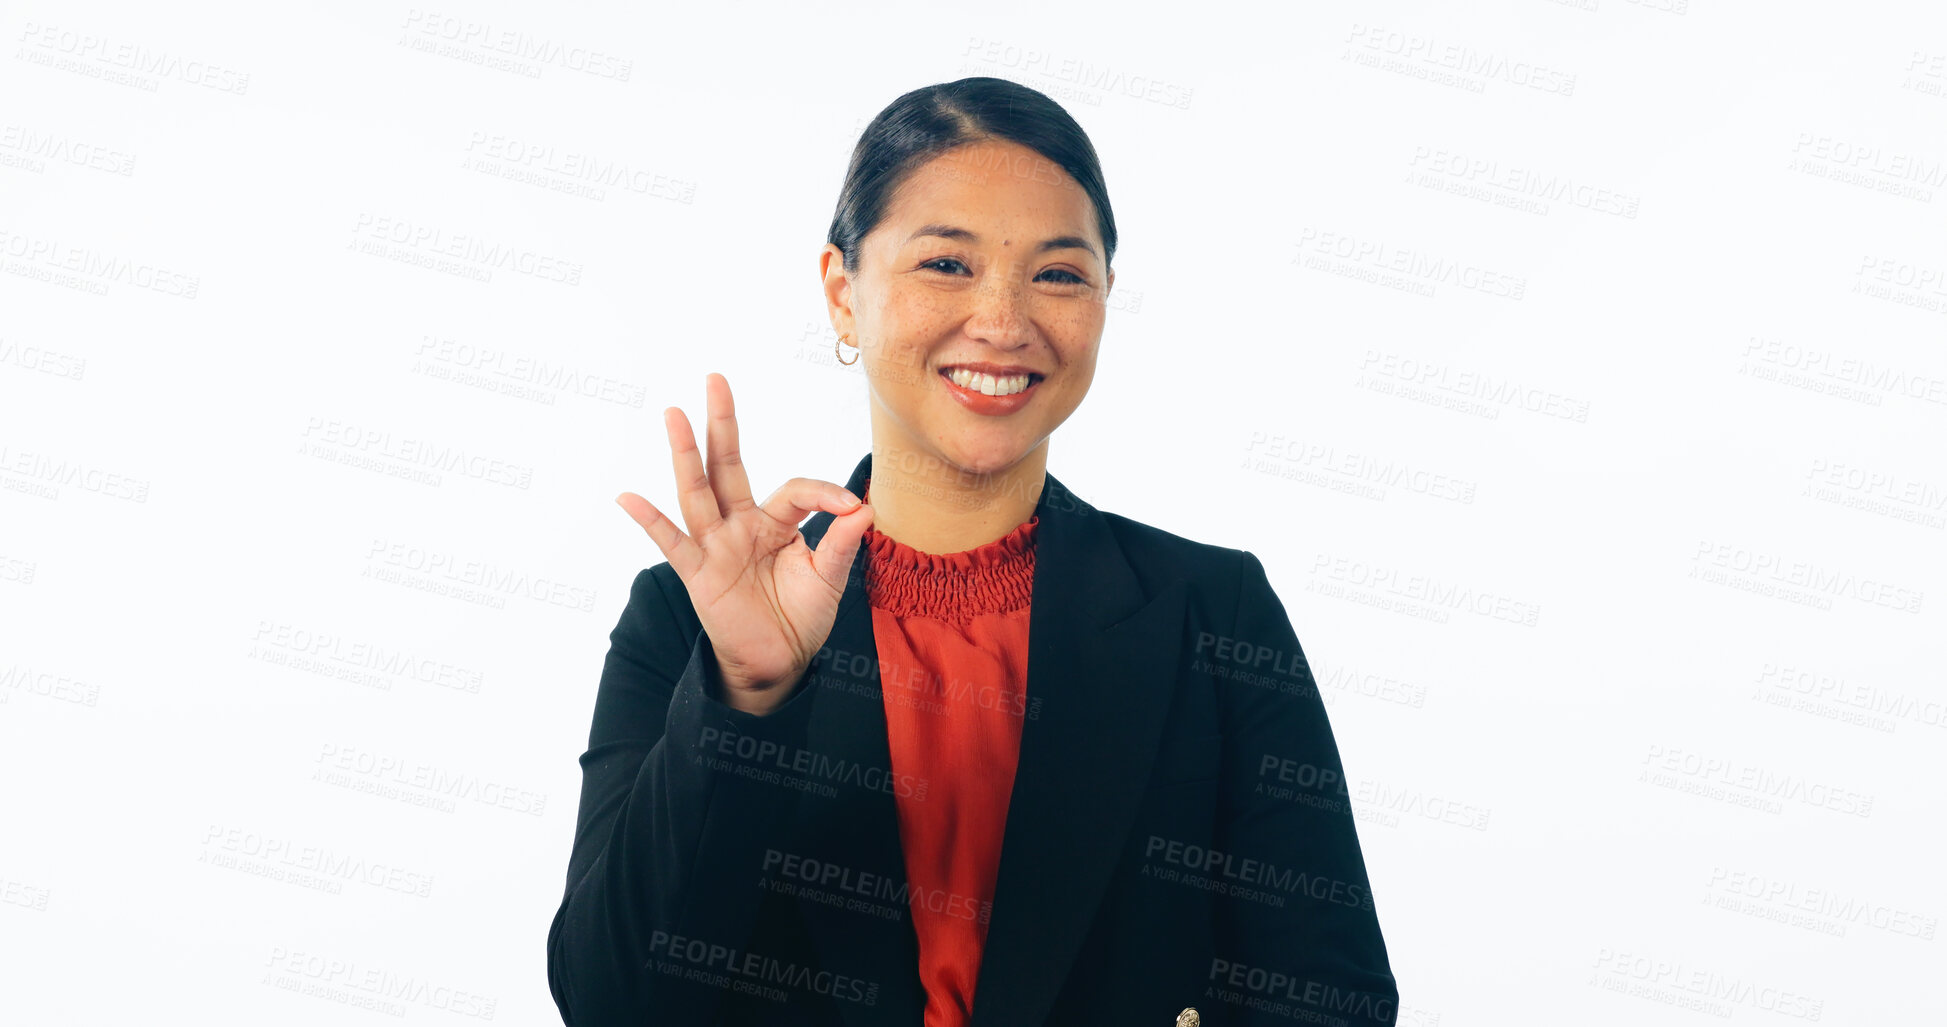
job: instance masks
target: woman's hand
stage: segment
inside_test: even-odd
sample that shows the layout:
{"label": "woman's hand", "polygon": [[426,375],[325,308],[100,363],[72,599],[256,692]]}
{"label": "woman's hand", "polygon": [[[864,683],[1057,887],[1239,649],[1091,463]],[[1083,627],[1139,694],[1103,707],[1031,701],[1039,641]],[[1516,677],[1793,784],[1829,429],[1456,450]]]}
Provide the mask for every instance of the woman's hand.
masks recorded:
{"label": "woman's hand", "polygon": [[[664,411],[681,511],[688,535],[641,496],[625,491],[615,500],[646,531],[683,582],[716,655],[727,706],[753,713],[766,714],[787,699],[829,635],[860,540],[872,521],[872,510],[838,484],[800,477],[788,480],[760,506],[753,501],[740,454],[732,398],[726,378],[714,373],[706,377],[708,473],[685,414],[674,406]],[[796,529],[801,519],[822,510],[836,515],[815,552]]]}

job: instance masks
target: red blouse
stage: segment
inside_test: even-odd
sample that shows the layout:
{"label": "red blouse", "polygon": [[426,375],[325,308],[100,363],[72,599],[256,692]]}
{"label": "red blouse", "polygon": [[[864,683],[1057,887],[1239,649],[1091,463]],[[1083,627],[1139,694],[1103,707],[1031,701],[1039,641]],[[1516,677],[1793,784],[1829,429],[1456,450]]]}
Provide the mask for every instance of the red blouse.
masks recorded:
{"label": "red blouse", "polygon": [[919,973],[927,995],[924,1027],[963,1027],[968,1024],[990,913],[1024,717],[1030,600],[1033,577],[1036,516],[996,541],[955,554],[926,554],[869,529],[863,540],[868,552],[867,578],[893,769],[929,782],[923,798],[896,797],[911,911],[919,945]]}

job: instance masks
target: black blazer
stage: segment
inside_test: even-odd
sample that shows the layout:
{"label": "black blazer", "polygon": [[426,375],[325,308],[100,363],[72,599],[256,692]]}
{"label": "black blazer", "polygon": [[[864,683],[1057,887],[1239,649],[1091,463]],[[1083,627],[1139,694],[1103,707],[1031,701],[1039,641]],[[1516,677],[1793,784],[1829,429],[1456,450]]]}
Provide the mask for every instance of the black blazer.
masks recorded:
{"label": "black blazer", "polygon": [[[1250,552],[1201,544],[1089,506],[1049,474],[1040,500],[1021,749],[973,1009],[973,1027],[1103,1024],[1164,1027],[1193,1006],[1204,1024],[1391,1024],[1398,1003],[1333,735],[1299,642],[1261,564]],[[720,1024],[920,1027],[924,1004],[894,797],[922,793],[928,783],[892,773],[861,546],[826,643],[793,696],[767,716],[722,705],[714,655],[681,582],[666,561],[640,572],[614,632],[597,692],[565,894],[548,934],[549,987],[568,1026]],[[815,549],[833,515],[819,512],[801,530]],[[846,484],[859,495],[871,470],[868,454]],[[964,901],[952,915],[987,915]]]}

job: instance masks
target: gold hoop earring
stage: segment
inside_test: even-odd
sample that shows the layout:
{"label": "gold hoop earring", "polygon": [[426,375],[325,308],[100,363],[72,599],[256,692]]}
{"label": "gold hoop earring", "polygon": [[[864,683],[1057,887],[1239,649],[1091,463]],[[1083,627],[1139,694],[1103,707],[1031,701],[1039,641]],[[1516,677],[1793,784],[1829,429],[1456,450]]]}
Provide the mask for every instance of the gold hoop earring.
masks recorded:
{"label": "gold hoop earring", "polygon": [[840,364],[844,366],[850,366],[857,363],[861,356],[856,355],[852,361],[844,361],[842,357],[841,345],[850,337],[847,335],[841,335],[835,341],[835,357]]}

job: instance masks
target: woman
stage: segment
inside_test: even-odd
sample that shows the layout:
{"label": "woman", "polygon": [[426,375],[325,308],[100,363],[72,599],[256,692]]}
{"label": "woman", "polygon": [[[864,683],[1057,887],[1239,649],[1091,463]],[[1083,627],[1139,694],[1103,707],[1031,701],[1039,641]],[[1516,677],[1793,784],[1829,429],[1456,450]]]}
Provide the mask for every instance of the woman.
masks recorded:
{"label": "woman", "polygon": [[918,1025],[1392,1023],[1397,998],[1326,713],[1293,630],[1261,564],[1250,552],[1197,543],[1088,505],[1046,471],[1048,436],[1077,409],[1093,377],[1117,237],[1096,154],[1080,127],[1045,95],[1002,79],[971,78],[906,93],[871,122],[854,152],[820,267],[839,342],[858,348],[871,394],[872,448],[845,485],[796,477],[757,505],[744,474],[729,383],[710,375],[705,452],[680,409],[665,410],[684,531],[637,494],[617,497],[667,560],[637,575],[598,687],[566,894],[548,935],[550,986],[566,1024]]}

